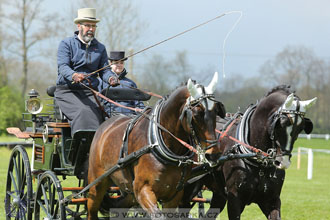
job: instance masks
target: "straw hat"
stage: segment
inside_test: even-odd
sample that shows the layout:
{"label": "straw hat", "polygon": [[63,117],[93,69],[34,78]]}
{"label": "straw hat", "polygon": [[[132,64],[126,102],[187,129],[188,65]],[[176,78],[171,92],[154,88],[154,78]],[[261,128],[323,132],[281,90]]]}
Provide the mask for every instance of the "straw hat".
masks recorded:
{"label": "straw hat", "polygon": [[86,21],[90,22],[94,22],[96,23],[100,21],[99,19],[96,19],[96,9],[94,8],[81,8],[83,9],[78,9],[78,17],[74,19],[74,22],[75,24]]}

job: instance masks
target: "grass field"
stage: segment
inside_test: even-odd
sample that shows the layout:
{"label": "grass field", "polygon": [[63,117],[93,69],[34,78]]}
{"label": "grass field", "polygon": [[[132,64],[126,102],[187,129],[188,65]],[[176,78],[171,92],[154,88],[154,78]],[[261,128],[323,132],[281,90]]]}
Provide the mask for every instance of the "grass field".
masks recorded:
{"label": "grass field", "polygon": [[[301,166],[300,170],[297,170],[297,157],[295,153],[292,158],[292,165],[287,171],[284,185],[281,196],[282,204],[282,220],[330,220],[330,154],[319,153],[315,152],[314,155],[314,161],[313,180],[307,180],[307,155],[303,154],[301,158]],[[7,170],[11,151],[5,147],[1,147],[0,150],[0,201],[4,201]],[[297,152],[297,146],[318,149],[330,149],[330,142],[322,139],[314,139],[310,140],[302,139],[298,139],[295,144],[294,153]],[[255,220],[266,219],[256,205],[253,204],[246,207],[241,219],[244,220]],[[0,219],[5,219],[4,205],[0,205]],[[227,214],[225,209],[217,219],[227,220]],[[31,148],[28,148],[29,158],[31,158]],[[70,184],[66,180],[62,182],[66,185]],[[210,196],[210,193],[206,192],[204,196]],[[9,140],[3,140],[1,136],[0,142]],[[35,188],[37,183],[33,183]]]}

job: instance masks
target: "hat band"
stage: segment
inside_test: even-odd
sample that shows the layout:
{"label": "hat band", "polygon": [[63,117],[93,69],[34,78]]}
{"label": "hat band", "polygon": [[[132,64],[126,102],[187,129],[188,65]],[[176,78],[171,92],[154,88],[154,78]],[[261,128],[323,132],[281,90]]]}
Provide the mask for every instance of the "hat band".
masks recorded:
{"label": "hat band", "polygon": [[84,17],[81,19],[91,19],[96,20],[96,18],[92,17]]}

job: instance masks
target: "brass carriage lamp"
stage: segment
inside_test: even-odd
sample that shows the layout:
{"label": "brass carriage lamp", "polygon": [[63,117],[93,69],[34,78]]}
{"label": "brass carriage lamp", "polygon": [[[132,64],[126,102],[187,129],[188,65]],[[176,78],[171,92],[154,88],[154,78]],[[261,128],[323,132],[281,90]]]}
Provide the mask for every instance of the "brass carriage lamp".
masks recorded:
{"label": "brass carriage lamp", "polygon": [[25,107],[28,112],[32,114],[32,130],[35,134],[36,130],[36,122],[37,118],[36,115],[42,111],[43,107],[43,105],[40,99],[38,98],[39,94],[35,89],[31,89],[28,94],[28,100],[26,100]]}
{"label": "brass carriage lamp", "polygon": [[43,105],[40,99],[38,98],[39,94],[35,89],[31,89],[29,93],[28,94],[29,97],[27,101],[25,106],[27,111],[33,115],[35,115],[41,112],[43,108]]}

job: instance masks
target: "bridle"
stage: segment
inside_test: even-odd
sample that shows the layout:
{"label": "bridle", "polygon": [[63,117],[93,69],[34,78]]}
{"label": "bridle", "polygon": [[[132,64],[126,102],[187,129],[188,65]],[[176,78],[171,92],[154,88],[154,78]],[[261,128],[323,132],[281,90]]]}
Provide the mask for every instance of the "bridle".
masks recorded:
{"label": "bridle", "polygon": [[270,138],[272,142],[272,150],[276,152],[276,149],[280,149],[283,156],[288,155],[290,158],[292,155],[291,153],[292,149],[292,145],[290,142],[290,149],[286,149],[286,147],[281,145],[278,140],[278,139],[275,134],[276,127],[278,120],[279,120],[284,117],[287,117],[290,122],[292,126],[292,130],[289,134],[292,138],[297,128],[298,118],[300,116],[303,120],[305,116],[305,112],[303,112],[299,111],[300,107],[300,104],[298,99],[296,98],[295,100],[297,104],[296,108],[295,110],[285,109],[282,106],[269,117],[270,125],[269,130]]}
{"label": "bridle", "polygon": [[[214,94],[206,94],[204,86],[200,85],[197,85],[197,87],[201,88],[202,92],[201,96],[197,98],[192,100],[191,96],[187,98],[186,103],[184,106],[180,116],[179,119],[183,124],[184,122],[184,118],[186,115],[186,127],[189,128],[189,131],[191,138],[190,138],[193,143],[193,145],[196,149],[197,151],[198,161],[203,162],[201,161],[206,162],[212,166],[210,162],[206,159],[205,154],[206,151],[211,148],[218,145],[217,144],[218,140],[217,139],[211,140],[206,139],[204,140],[203,141],[210,144],[210,145],[203,149],[201,147],[201,140],[199,136],[197,135],[196,126],[194,126],[195,122],[193,120],[193,108],[202,105],[205,110],[206,119],[209,119],[208,115],[210,114],[208,106],[208,100],[209,100],[215,103],[219,101],[215,100],[215,98]],[[215,106],[215,104],[214,105],[213,109]],[[204,119],[205,121],[205,116]]]}
{"label": "bridle", "polygon": [[[300,107],[298,99],[297,101],[297,105],[295,110],[285,109],[281,106],[273,113],[269,116],[268,120],[269,124],[268,131],[269,137],[271,141],[271,147],[267,149],[266,155],[269,155],[261,160],[257,157],[248,159],[244,159],[246,162],[254,166],[259,166],[260,162],[263,167],[271,167],[276,166],[276,158],[287,155],[291,158],[292,145],[290,149],[286,149],[286,145],[282,147],[276,134],[276,130],[278,121],[283,117],[287,117],[290,122],[292,126],[292,130],[289,135],[293,136],[297,128],[298,117],[304,118],[305,113],[299,111]],[[249,144],[249,126],[250,120],[255,111],[258,104],[248,107],[241,120],[237,134],[239,140],[244,143]],[[241,154],[251,153],[252,151],[244,145],[240,144],[236,144]]]}

